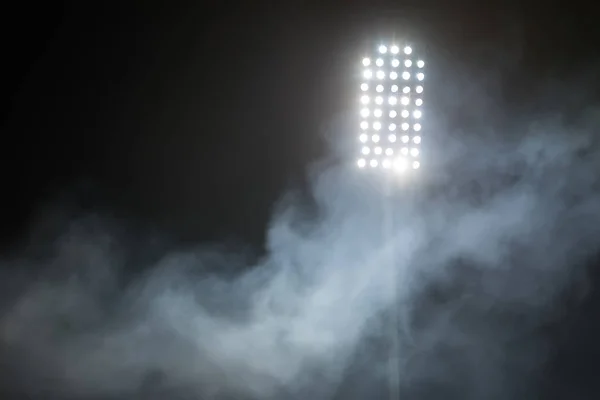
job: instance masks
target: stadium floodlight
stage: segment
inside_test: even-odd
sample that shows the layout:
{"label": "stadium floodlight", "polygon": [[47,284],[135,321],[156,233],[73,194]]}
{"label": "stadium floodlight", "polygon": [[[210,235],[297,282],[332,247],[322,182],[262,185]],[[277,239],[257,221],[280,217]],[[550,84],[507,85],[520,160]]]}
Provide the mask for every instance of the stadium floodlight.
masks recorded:
{"label": "stadium floodlight", "polygon": [[363,78],[360,84],[359,99],[360,130],[358,134],[359,142],[357,164],[359,168],[384,169],[389,171],[404,172],[420,168],[421,160],[414,160],[421,155],[422,132],[424,128],[423,98],[425,75],[425,62],[419,55],[419,50],[407,44],[397,43],[380,43],[359,60]]}
{"label": "stadium floodlight", "polygon": [[[360,127],[357,163],[358,168],[375,171],[384,171],[388,177],[414,172],[421,167],[422,159],[421,145],[425,119],[422,109],[425,74],[424,61],[418,57],[419,51],[406,43],[378,43],[362,60],[361,68],[363,81],[360,85],[358,112],[360,116]],[[399,375],[396,312],[391,312],[394,317],[390,320],[392,331],[389,369],[390,399],[397,400],[399,396]],[[385,243],[393,243],[393,207],[390,195],[391,185],[386,184],[385,197],[388,201],[384,201],[384,230],[388,236]],[[390,261],[389,271],[394,274],[396,264],[393,259],[394,252],[389,252]],[[397,296],[395,284],[397,277],[392,278],[394,295]],[[389,183],[393,180],[385,179]]]}

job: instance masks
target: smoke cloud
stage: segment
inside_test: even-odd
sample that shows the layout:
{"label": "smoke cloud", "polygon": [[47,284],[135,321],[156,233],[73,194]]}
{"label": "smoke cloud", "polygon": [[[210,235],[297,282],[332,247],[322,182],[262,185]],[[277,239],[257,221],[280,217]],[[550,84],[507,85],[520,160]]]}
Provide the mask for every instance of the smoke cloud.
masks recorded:
{"label": "smoke cloud", "polygon": [[[394,194],[383,201],[380,180],[336,163],[311,168],[313,206],[291,194],[283,198],[268,228],[266,256],[257,261],[223,245],[174,250],[151,237],[146,241],[128,235],[120,225],[97,216],[70,218],[52,212],[41,218],[20,255],[3,258],[1,281],[4,305],[0,326],[3,367],[15,387],[24,388],[31,395],[47,394],[77,398],[305,398],[324,399],[381,398],[385,394],[389,310],[399,313],[401,391],[406,398],[501,399],[533,396],[538,389],[542,366],[551,353],[542,329],[565,312],[561,299],[571,288],[585,295],[585,260],[596,252],[600,215],[597,175],[598,155],[585,121],[567,126],[552,119],[536,119],[535,124],[525,123],[521,134],[450,133],[430,142],[419,180],[393,182]],[[389,236],[382,227],[386,218],[393,220]],[[344,117],[339,136],[347,135]],[[394,302],[394,281],[399,293]]]}

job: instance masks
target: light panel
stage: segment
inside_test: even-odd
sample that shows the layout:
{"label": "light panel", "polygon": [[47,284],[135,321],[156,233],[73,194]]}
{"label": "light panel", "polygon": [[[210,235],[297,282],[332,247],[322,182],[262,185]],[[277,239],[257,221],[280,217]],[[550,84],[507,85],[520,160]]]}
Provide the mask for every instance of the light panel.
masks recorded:
{"label": "light panel", "polygon": [[406,43],[379,43],[359,60],[362,79],[358,93],[359,104],[358,111],[360,117],[358,137],[357,166],[361,168],[390,170],[398,173],[419,169],[421,165],[421,144],[426,116],[422,111],[425,74],[425,63],[419,56],[418,50]]}

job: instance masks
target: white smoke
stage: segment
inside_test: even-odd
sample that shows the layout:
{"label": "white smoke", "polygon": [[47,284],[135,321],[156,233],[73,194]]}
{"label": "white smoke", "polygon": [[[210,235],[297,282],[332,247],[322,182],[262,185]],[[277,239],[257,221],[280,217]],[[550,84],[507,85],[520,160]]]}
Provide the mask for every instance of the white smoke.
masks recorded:
{"label": "white smoke", "polygon": [[[315,173],[312,188],[317,210],[312,214],[302,201],[287,197],[269,225],[266,257],[248,265],[243,256],[216,248],[169,251],[142,269],[132,282],[123,271],[136,266],[127,237],[95,218],[73,219],[63,232],[30,242],[21,257],[4,261],[4,271],[15,271],[36,264],[35,273],[3,274],[2,286],[9,299],[0,323],[0,340],[10,371],[18,371],[18,384],[30,388],[28,392],[83,397],[157,396],[176,398],[178,390],[194,398],[316,398],[379,398],[385,389],[385,322],[381,319],[392,304],[392,278],[397,278],[401,321],[401,383],[404,394],[421,398],[505,398],[534,393],[540,367],[549,353],[537,330],[557,315],[561,293],[583,277],[582,263],[596,248],[600,211],[596,178],[597,154],[586,132],[568,132],[551,121],[527,132],[523,139],[491,137],[477,140],[464,134],[464,142],[444,147],[454,152],[442,161],[448,165],[443,175],[422,169],[423,181],[398,182],[393,202],[393,234],[386,238],[381,227],[385,214],[378,186],[345,167],[329,166]],[[145,382],[154,380],[157,386],[144,389]],[[157,252],[151,243],[140,251]],[[391,254],[395,260],[392,270],[388,261]]]}

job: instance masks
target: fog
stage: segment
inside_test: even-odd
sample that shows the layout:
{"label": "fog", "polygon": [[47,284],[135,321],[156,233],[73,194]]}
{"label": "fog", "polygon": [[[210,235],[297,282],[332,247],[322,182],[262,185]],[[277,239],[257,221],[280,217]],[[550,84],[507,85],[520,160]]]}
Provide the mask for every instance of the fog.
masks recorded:
{"label": "fog", "polygon": [[[520,119],[515,132],[496,131],[476,122],[461,132],[444,132],[442,119],[431,119],[432,129],[439,133],[425,145],[423,167],[416,179],[393,178],[394,195],[383,198],[380,179],[332,159],[310,166],[312,202],[297,194],[284,192],[268,226],[266,254],[258,261],[227,245],[202,244],[177,250],[158,237],[128,234],[127,222],[98,215],[73,215],[63,203],[41,212],[20,252],[3,258],[1,285],[4,300],[0,328],[3,367],[10,384],[31,394],[89,398],[286,398],[343,399],[382,398],[385,394],[390,309],[399,313],[400,389],[405,398],[487,399],[532,398],[537,393],[542,366],[552,353],[543,328],[566,312],[563,299],[569,291],[585,296],[585,260],[596,251],[600,212],[596,173],[599,159],[590,133],[597,122],[592,113],[568,124],[553,117]],[[332,154],[345,153],[354,119],[345,115],[334,122],[329,138],[342,144]],[[391,234],[384,234],[383,223],[386,218],[393,219]],[[481,109],[483,120],[494,111]],[[212,210],[198,210],[198,218]],[[394,281],[398,296],[394,302]]]}

